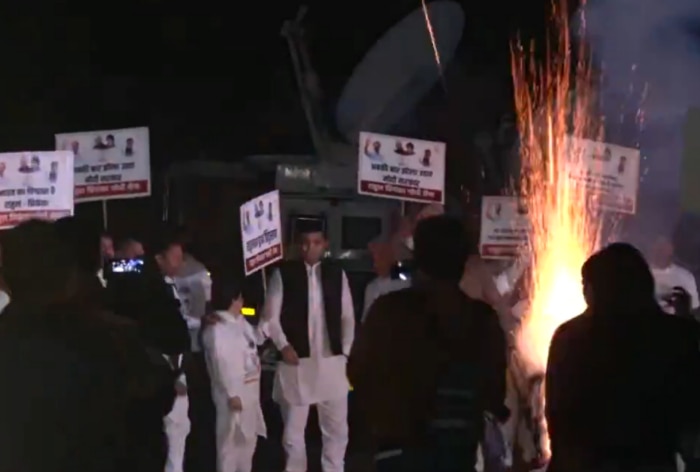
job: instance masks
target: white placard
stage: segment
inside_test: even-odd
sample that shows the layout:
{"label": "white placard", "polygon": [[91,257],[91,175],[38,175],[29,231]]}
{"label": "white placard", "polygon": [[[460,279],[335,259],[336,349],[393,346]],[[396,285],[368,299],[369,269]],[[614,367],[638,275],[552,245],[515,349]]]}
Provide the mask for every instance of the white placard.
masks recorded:
{"label": "white placard", "polygon": [[484,258],[497,259],[509,259],[519,255],[528,242],[530,224],[524,200],[511,196],[486,196],[482,198],[480,241],[480,253]]}
{"label": "white placard", "polygon": [[361,132],[360,137],[358,160],[358,194],[425,203],[444,203],[445,173],[445,151],[446,147],[444,143],[378,134]]}
{"label": "white placard", "polygon": [[606,143],[570,137],[569,143],[570,149],[568,153],[570,161],[573,165],[569,166],[569,178],[574,181],[585,185],[594,204],[603,209],[615,212],[631,214],[636,213],[637,196],[639,181],[640,155],[639,150]]}
{"label": "white placard", "polygon": [[257,197],[244,203],[240,208],[240,214],[243,256],[246,275],[249,275],[283,258],[282,233],[279,200],[279,192],[276,190]]}
{"label": "white placard", "polygon": [[149,196],[151,192],[150,157],[149,131],[147,127],[60,134],[55,135],[56,149],[74,152],[75,180],[75,203],[89,201],[130,198]]}
{"label": "white placard", "polygon": [[72,215],[74,206],[73,191],[73,153],[63,151],[0,153],[0,201],[3,205],[0,209],[0,229],[9,229],[27,219],[40,219],[53,220]]}

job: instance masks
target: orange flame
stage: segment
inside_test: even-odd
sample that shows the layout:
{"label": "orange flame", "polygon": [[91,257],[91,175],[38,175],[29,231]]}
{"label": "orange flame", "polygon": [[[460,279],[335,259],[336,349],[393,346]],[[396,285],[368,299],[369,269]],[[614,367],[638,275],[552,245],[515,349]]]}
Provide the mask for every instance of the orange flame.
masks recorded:
{"label": "orange flame", "polygon": [[[580,273],[581,266],[599,245],[601,234],[601,219],[599,213],[590,209],[590,197],[584,184],[572,181],[567,176],[583,165],[576,151],[572,152],[570,137],[602,141],[602,123],[596,109],[596,95],[589,56],[584,42],[574,51],[571,44],[567,4],[563,1],[553,5],[553,28],[548,38],[544,63],[538,63],[533,44],[527,51],[518,40],[511,48],[511,58],[516,110],[521,143],[521,166],[520,191],[528,206],[531,226],[532,280],[530,305],[517,338],[517,348],[523,362],[531,372],[544,372],[552,335],[561,324],[584,311],[586,307],[582,292]],[[546,437],[541,445],[544,453],[549,454],[549,443]]]}

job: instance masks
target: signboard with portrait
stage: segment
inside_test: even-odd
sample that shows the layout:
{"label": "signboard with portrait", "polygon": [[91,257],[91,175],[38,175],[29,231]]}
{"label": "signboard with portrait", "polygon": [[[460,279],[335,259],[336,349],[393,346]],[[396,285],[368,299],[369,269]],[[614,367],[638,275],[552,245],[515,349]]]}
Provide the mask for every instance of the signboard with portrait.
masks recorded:
{"label": "signboard with portrait", "polygon": [[283,258],[281,218],[280,217],[279,191],[275,190],[257,197],[244,203],[240,208],[240,214],[243,256],[246,276],[280,260]]}
{"label": "signboard with portrait", "polygon": [[57,134],[55,137],[57,150],[71,151],[74,155],[75,179],[75,202],[80,202],[150,196],[151,190],[149,129],[145,127],[114,130]]}
{"label": "signboard with portrait", "polygon": [[519,255],[528,242],[530,223],[528,217],[528,211],[524,200],[513,196],[486,196],[482,198],[480,242],[479,246],[482,257],[492,259],[509,259]]}
{"label": "signboard with portrait", "polygon": [[64,151],[51,151],[47,152],[0,153],[0,200],[2,204],[0,211],[0,229],[9,229],[27,219],[40,219],[53,220],[72,215],[74,206],[73,191],[73,153]]}
{"label": "signboard with portrait", "polygon": [[639,181],[640,155],[640,150],[606,143],[570,137],[569,162],[575,165],[569,165],[569,179],[577,183],[585,185],[592,202],[596,207],[615,212],[630,214],[634,214],[636,210]]}
{"label": "signboard with portrait", "polygon": [[358,163],[358,194],[424,203],[444,203],[445,173],[445,151],[446,147],[444,143],[378,134],[362,132],[360,136]]}

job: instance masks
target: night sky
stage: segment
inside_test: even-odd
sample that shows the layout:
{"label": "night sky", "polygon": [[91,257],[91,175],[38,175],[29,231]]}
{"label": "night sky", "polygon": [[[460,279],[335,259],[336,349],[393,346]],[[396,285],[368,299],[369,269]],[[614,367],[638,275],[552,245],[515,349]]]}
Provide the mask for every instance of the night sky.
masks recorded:
{"label": "night sky", "polygon": [[[157,170],[171,161],[201,158],[233,160],[248,154],[312,151],[296,88],[286,41],[279,35],[283,20],[294,18],[299,4],[290,1],[234,3],[238,8],[225,8],[223,4],[203,1],[187,3],[155,1],[128,2],[98,6],[80,15],[77,3],[72,14],[60,11],[58,6],[45,0],[39,16],[4,16],[0,32],[3,63],[2,74],[0,146],[3,151],[52,149],[54,133],[137,126],[150,127],[152,165]],[[353,2],[311,2],[305,25],[315,66],[327,96],[333,101],[357,62],[386,29],[421,4],[416,1],[372,2],[364,0]],[[462,2],[466,15],[466,29],[458,59],[468,74],[507,74],[507,43],[518,29],[527,37],[540,35],[546,20],[546,1],[528,2]]]}

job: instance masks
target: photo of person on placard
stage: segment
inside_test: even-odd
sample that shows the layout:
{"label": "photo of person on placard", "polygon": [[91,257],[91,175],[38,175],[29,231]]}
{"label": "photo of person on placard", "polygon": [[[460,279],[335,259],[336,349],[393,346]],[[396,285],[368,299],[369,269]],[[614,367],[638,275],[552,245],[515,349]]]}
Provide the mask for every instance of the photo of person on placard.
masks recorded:
{"label": "photo of person on placard", "polygon": [[95,137],[94,142],[93,149],[99,150],[103,150],[107,148],[106,144],[103,142],[102,137],[98,135],[98,136]]}
{"label": "photo of person on placard", "polygon": [[486,212],[486,218],[491,221],[497,221],[501,218],[502,212],[502,207],[501,203],[496,202],[489,205]]}
{"label": "photo of person on placard", "polygon": [[50,165],[49,180],[52,183],[56,183],[58,176],[58,171],[59,163],[56,161],[52,161]]}
{"label": "photo of person on placard", "polygon": [[32,172],[32,169],[29,163],[29,161],[26,155],[22,155],[20,158],[20,162],[18,170],[21,173],[27,174]]}
{"label": "photo of person on placard", "polygon": [[133,157],[134,153],[134,139],[130,137],[126,139],[126,142],[124,150],[124,155],[128,157]]}
{"label": "photo of person on placard", "polygon": [[431,165],[431,154],[432,154],[430,149],[426,149],[422,158],[420,162],[425,167],[430,167]]}
{"label": "photo of person on placard", "polygon": [[365,156],[371,160],[376,161],[382,161],[383,157],[381,153],[381,143],[378,141],[371,142],[368,138],[365,143],[363,152]]}
{"label": "photo of person on placard", "polygon": [[619,175],[621,175],[625,173],[626,165],[627,161],[627,157],[623,155],[621,155],[618,162],[618,166],[617,171]]}

